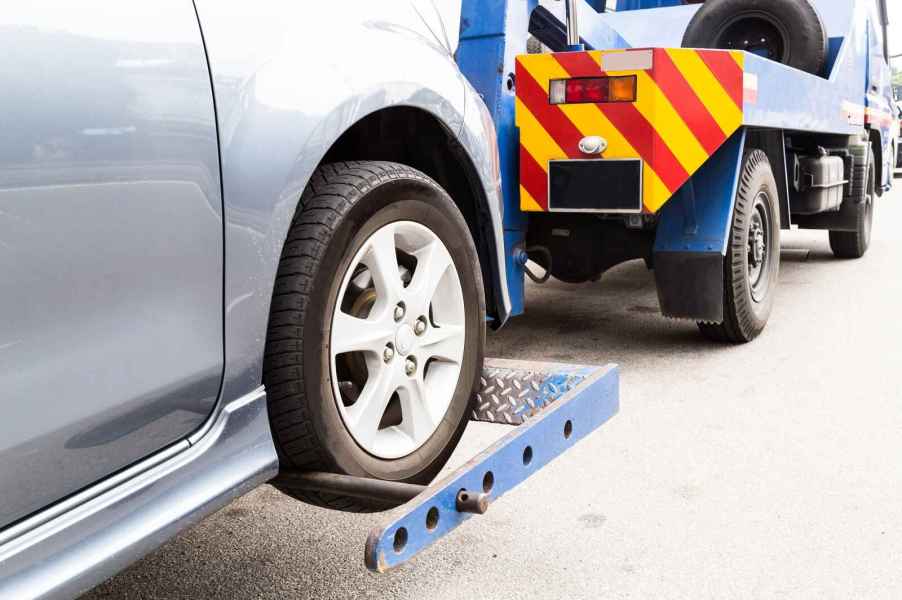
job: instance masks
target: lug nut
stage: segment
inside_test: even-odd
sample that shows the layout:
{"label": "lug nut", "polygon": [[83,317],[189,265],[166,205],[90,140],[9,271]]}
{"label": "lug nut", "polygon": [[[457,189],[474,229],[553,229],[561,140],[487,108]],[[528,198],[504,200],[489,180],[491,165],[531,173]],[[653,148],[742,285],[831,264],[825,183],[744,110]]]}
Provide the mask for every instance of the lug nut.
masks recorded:
{"label": "lug nut", "polygon": [[420,317],[417,321],[414,328],[415,333],[419,336],[425,334],[427,327],[427,323],[425,317]]}
{"label": "lug nut", "polygon": [[416,373],[417,367],[416,361],[412,358],[408,358],[406,362],[405,369],[407,376],[412,376]]}
{"label": "lug nut", "polygon": [[396,322],[400,321],[405,317],[406,311],[404,303],[399,303],[394,310],[394,318]]}
{"label": "lug nut", "polygon": [[388,363],[392,361],[395,355],[395,351],[391,345],[389,345],[384,349],[383,356],[384,362]]}

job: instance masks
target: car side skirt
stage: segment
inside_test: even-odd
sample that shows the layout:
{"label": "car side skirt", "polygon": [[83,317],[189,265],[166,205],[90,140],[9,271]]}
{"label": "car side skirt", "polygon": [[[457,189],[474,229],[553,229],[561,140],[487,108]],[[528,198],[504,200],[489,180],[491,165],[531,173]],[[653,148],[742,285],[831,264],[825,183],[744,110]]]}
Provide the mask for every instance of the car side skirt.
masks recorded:
{"label": "car side skirt", "polygon": [[261,387],[225,405],[206,435],[194,442],[184,441],[134,467],[0,533],[0,598],[39,598],[76,597],[155,549],[179,532],[275,476],[278,470],[278,459],[269,429],[265,390]]}

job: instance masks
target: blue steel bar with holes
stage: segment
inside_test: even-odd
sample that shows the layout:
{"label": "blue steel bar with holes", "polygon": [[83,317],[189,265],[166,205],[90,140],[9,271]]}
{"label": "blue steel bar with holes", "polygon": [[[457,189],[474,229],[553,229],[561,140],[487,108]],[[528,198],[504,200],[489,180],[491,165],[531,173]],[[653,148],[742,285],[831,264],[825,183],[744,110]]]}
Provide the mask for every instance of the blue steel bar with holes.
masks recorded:
{"label": "blue steel bar with holes", "polygon": [[[613,417],[619,409],[619,369],[614,366],[568,368],[565,374],[569,380],[580,382],[571,386],[556,386],[559,397],[552,397],[549,387],[545,386],[543,402],[551,403],[533,417],[458,469],[435,483],[409,502],[387,513],[385,522],[371,532],[366,544],[365,563],[370,570],[381,573],[399,566],[455,529],[474,515],[459,512],[456,507],[458,492],[466,490],[476,493],[488,492],[491,503],[517,486]],[[427,519],[431,510],[433,518]]]}

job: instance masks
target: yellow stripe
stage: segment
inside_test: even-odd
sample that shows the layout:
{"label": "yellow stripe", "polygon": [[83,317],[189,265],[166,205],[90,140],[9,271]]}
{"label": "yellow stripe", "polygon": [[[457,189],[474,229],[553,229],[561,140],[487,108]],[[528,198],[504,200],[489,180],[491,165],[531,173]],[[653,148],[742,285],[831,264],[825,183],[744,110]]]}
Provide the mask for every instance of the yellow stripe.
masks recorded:
{"label": "yellow stripe", "polygon": [[527,60],[521,60],[521,64],[533,77],[546,93],[549,91],[550,81],[554,79],[569,79],[570,75],[566,71],[551,54],[538,54],[534,55],[530,55]]}
{"label": "yellow stripe", "polygon": [[646,163],[644,163],[643,176],[643,202],[647,210],[651,212],[656,212],[672,197],[671,193],[653,169]]}
{"label": "yellow stripe", "polygon": [[636,107],[656,130],[665,143],[686,171],[691,174],[703,165],[709,156],[701,144],[676,111],[671,103],[661,90],[657,83],[644,71],[639,71],[638,76],[638,89]]}
{"label": "yellow stripe", "polygon": [[729,136],[741,125],[743,117],[742,111],[738,108],[724,88],[694,50],[684,49],[667,49],[668,54],[720,127],[725,135]]}
{"label": "yellow stripe", "polygon": [[516,110],[518,125],[520,129],[520,140],[527,152],[532,155],[543,169],[547,170],[547,160],[555,158],[565,158],[567,156],[518,97],[516,101]]}
{"label": "yellow stripe", "polygon": [[524,186],[520,185],[520,207],[522,211],[529,212],[543,212],[543,208],[539,204],[529,193]]}
{"label": "yellow stripe", "polygon": [[732,50],[733,51],[728,51],[730,55],[742,70],[744,71],[744,52]]}

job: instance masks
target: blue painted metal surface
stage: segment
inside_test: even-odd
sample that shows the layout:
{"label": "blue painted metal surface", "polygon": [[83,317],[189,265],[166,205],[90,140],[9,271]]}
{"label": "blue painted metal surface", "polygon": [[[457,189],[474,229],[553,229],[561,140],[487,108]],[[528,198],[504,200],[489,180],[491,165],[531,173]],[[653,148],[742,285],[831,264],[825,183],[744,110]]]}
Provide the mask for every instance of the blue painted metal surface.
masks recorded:
{"label": "blue painted metal surface", "polygon": [[625,11],[647,9],[663,7],[667,7],[678,6],[682,4],[681,0],[618,0],[616,9],[618,12]]}
{"label": "blue painted metal surface", "polygon": [[661,210],[654,252],[719,252],[725,256],[745,142],[746,129],[741,129],[733,135],[677,193]]}
{"label": "blue painted metal surface", "polygon": [[[384,524],[372,531],[366,543],[365,562],[370,570],[384,572],[402,564],[452,531],[473,515],[456,511],[456,498],[460,489],[483,492],[486,474],[491,473],[493,483],[490,490],[490,501],[494,501],[527,479],[569,448],[613,417],[619,409],[619,370],[615,365],[604,367],[575,367],[549,377],[582,376],[582,382],[558,398],[547,397],[556,401],[526,423],[520,426],[459,469],[431,486],[413,500],[389,513]],[[431,530],[427,523],[427,516],[431,509],[438,510],[438,518]]]}
{"label": "blue painted metal surface", "polygon": [[527,217],[520,211],[518,150],[519,136],[514,124],[515,92],[513,75],[516,56],[526,53],[529,16],[538,4],[538,0],[462,0],[460,40],[456,56],[461,71],[481,96],[488,108],[495,125],[498,140],[504,209],[505,250],[508,288],[511,296],[512,316],[523,313],[524,301],[523,294],[524,266],[513,259],[515,252],[522,247],[525,236]]}

